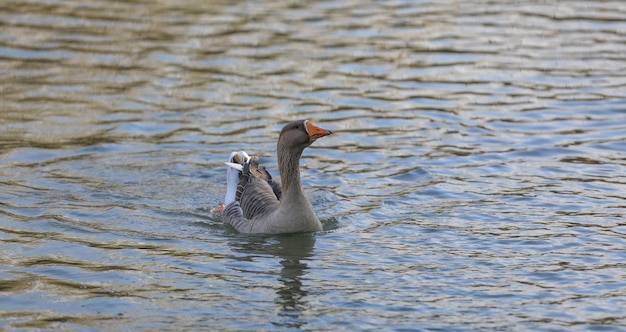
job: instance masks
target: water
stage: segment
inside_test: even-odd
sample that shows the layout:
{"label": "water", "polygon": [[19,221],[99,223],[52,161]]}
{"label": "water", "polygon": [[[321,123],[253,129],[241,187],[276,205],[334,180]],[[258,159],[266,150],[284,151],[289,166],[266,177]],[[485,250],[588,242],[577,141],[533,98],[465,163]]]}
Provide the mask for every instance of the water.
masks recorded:
{"label": "water", "polygon": [[[626,10],[621,1],[514,2],[402,1],[362,1],[324,2],[260,1],[232,3],[183,1],[135,2],[99,1],[6,1],[0,7],[0,330],[382,330],[626,330],[626,221]],[[301,117],[337,132],[306,150],[302,164],[304,186],[326,229],[321,233],[284,236],[242,236],[209,212],[224,198],[225,160],[233,149],[255,153],[276,174],[275,143],[281,126]]]}

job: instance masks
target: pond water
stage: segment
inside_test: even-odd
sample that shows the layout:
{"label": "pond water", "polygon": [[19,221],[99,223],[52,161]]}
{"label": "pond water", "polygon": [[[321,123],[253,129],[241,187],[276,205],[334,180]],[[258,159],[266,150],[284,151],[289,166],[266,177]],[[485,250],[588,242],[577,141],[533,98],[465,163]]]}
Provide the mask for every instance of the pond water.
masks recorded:
{"label": "pond water", "polygon": [[[378,330],[625,330],[626,324],[626,9],[622,1],[339,1],[85,1],[5,0],[0,7],[0,327],[9,330]],[[209,211],[222,202],[225,191],[225,161],[234,149],[259,155],[270,171],[277,175],[275,148],[278,132],[286,122],[303,118],[336,132],[306,149],[301,165],[304,188],[325,227],[320,233],[276,236],[241,236]]]}

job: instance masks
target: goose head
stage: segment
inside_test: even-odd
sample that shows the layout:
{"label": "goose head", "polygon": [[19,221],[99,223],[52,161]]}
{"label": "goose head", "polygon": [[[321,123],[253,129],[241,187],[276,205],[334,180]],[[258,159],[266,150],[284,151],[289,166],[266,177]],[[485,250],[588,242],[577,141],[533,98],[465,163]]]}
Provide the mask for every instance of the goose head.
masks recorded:
{"label": "goose head", "polygon": [[278,144],[291,149],[304,149],[318,139],[325,136],[332,134],[332,131],[315,126],[309,120],[299,120],[290,123],[284,126],[280,134]]}

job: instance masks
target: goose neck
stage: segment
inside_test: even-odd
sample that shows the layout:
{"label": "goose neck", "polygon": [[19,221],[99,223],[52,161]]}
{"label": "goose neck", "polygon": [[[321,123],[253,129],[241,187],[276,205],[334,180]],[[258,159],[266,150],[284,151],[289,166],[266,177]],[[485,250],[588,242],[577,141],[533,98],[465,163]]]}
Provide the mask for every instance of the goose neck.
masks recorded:
{"label": "goose neck", "polygon": [[279,144],[277,150],[279,171],[281,178],[283,194],[292,195],[295,193],[303,192],[302,191],[299,166],[300,160],[303,150],[299,149],[288,148]]}

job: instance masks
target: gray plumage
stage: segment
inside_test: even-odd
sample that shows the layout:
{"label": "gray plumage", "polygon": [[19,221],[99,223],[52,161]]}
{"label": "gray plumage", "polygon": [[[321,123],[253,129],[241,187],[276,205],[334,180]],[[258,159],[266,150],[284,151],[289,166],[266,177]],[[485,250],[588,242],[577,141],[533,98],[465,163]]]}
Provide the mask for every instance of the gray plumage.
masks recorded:
{"label": "gray plumage", "polygon": [[[267,233],[271,234],[318,231],[322,230],[322,226],[302,188],[300,180],[299,163],[303,150],[317,139],[333,132],[315,126],[306,120],[301,120],[287,124],[281,131],[277,146],[278,163],[282,184],[274,179],[266,169],[259,164],[259,158],[255,156],[246,159],[247,155],[243,152],[233,153],[229,167],[239,169],[235,198],[234,202],[227,202],[224,212],[224,221],[243,233]],[[229,186],[235,185],[230,182]]]}

